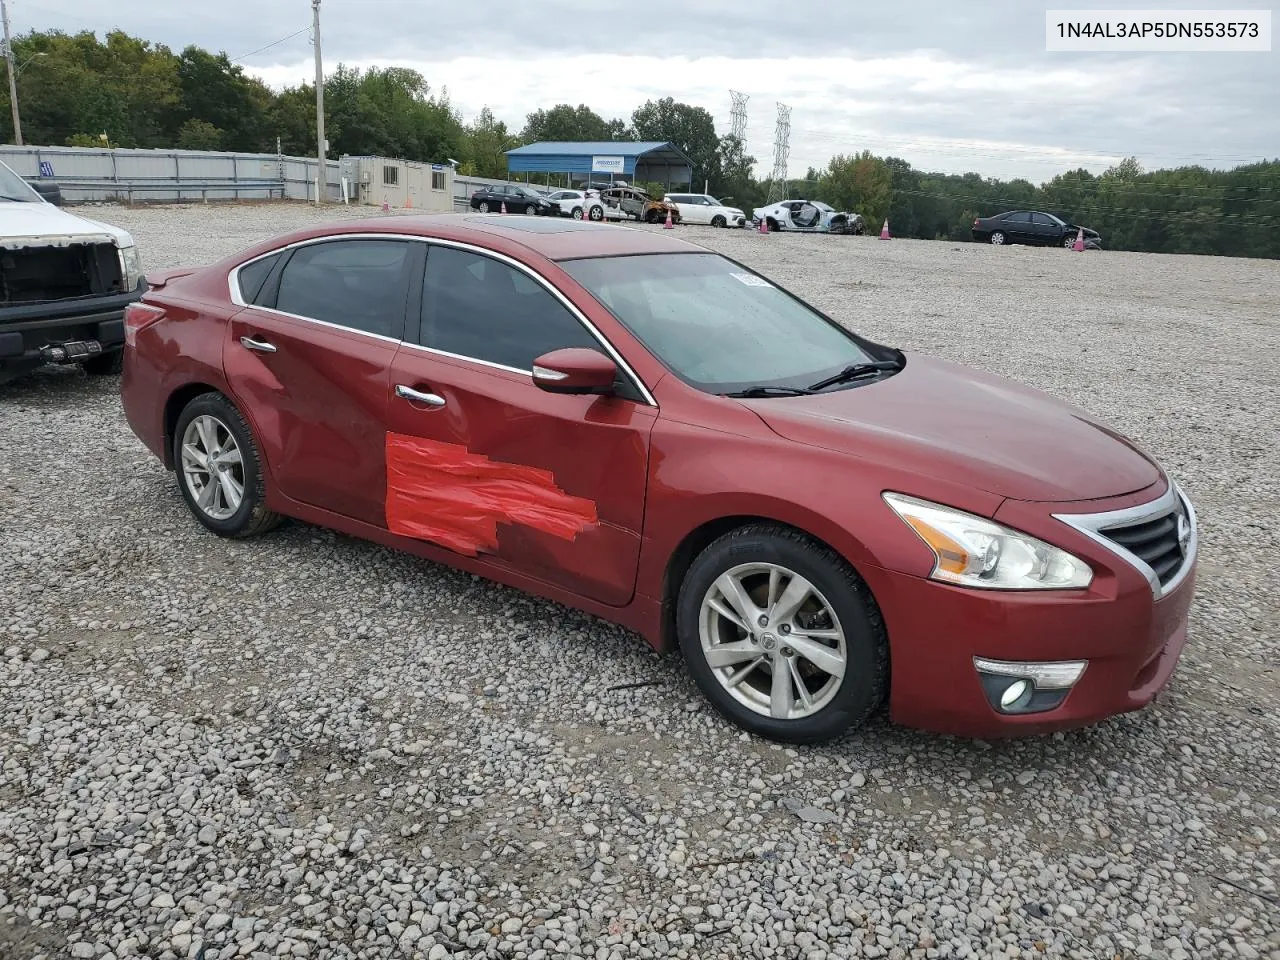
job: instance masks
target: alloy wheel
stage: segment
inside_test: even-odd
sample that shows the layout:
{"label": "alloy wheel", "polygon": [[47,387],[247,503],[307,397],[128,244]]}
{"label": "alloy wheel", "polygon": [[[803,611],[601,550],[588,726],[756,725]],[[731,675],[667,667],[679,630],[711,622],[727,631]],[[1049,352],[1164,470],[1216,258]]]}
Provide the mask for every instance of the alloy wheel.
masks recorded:
{"label": "alloy wheel", "polygon": [[717,680],[734,699],[757,714],[783,720],[796,720],[816,714],[830,703],[842,685],[848,661],[845,634],[833,607],[812,582],[780,564],[757,562],[734,566],[714,581],[703,598],[699,618],[699,637],[704,658]]}
{"label": "alloy wheel", "polygon": [[992,234],[990,238],[990,242],[995,245],[1003,245],[1005,242],[1005,235],[1001,232],[997,231]]}
{"label": "alloy wheel", "polygon": [[237,513],[244,499],[245,481],[243,458],[238,444],[227,426],[217,418],[206,414],[193,418],[182,435],[181,464],[184,480],[197,507],[211,519],[225,521]]}

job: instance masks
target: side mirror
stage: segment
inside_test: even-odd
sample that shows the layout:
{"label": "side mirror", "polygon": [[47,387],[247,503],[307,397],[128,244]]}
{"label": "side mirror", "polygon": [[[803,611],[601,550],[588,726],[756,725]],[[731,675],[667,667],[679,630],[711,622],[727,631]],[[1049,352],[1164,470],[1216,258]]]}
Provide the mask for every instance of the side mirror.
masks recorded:
{"label": "side mirror", "polygon": [[609,394],[613,392],[617,369],[614,360],[595,350],[584,348],[564,348],[547,353],[535,359],[532,370],[532,379],[536,386],[548,392],[567,394]]}

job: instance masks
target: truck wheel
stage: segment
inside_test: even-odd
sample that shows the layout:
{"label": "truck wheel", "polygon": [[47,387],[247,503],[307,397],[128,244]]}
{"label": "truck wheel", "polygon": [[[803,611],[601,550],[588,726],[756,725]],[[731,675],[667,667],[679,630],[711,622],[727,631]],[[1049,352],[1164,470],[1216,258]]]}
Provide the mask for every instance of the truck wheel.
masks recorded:
{"label": "truck wheel", "polygon": [[888,691],[889,651],[881,613],[866,585],[840,555],[789,527],[757,522],[736,529],[712,543],[693,562],[681,586],[677,606],[678,642],[693,678],[718,711],[739,726],[768,739],[798,743],[814,743],[833,738],[870,717],[883,704]]}
{"label": "truck wheel", "polygon": [[187,405],[179,416],[173,439],[173,459],[180,492],[194,515],[209,530],[223,537],[244,538],[265,532],[279,525],[283,517],[266,508],[265,489],[260,456],[249,426],[236,407],[222,394],[211,392],[198,396]]}
{"label": "truck wheel", "polygon": [[93,376],[106,375],[115,375],[121,373],[123,362],[123,349],[115,349],[93,357],[83,362],[82,366],[86,373]]}

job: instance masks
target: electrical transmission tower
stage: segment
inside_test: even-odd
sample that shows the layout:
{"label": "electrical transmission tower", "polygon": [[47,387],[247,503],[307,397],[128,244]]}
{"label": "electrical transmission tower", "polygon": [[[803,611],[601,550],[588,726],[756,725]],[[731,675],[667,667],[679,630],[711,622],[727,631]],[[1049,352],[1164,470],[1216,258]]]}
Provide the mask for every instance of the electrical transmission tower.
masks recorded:
{"label": "electrical transmission tower", "polygon": [[779,102],[777,106],[778,113],[775,132],[774,163],[767,202],[771,203],[786,199],[787,183],[787,164],[789,153],[790,117],[791,108]]}
{"label": "electrical transmission tower", "polygon": [[741,143],[745,142],[747,120],[746,105],[749,98],[746,94],[730,90],[732,103],[731,118],[731,136]]}

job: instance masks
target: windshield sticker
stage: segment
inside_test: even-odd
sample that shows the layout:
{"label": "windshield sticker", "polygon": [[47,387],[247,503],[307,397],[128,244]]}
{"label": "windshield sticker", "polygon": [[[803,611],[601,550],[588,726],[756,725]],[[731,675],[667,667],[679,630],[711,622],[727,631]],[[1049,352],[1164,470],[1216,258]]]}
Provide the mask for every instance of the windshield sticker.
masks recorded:
{"label": "windshield sticker", "polygon": [[756,287],[771,288],[772,284],[760,277],[746,273],[735,273],[730,274],[745,285]]}

